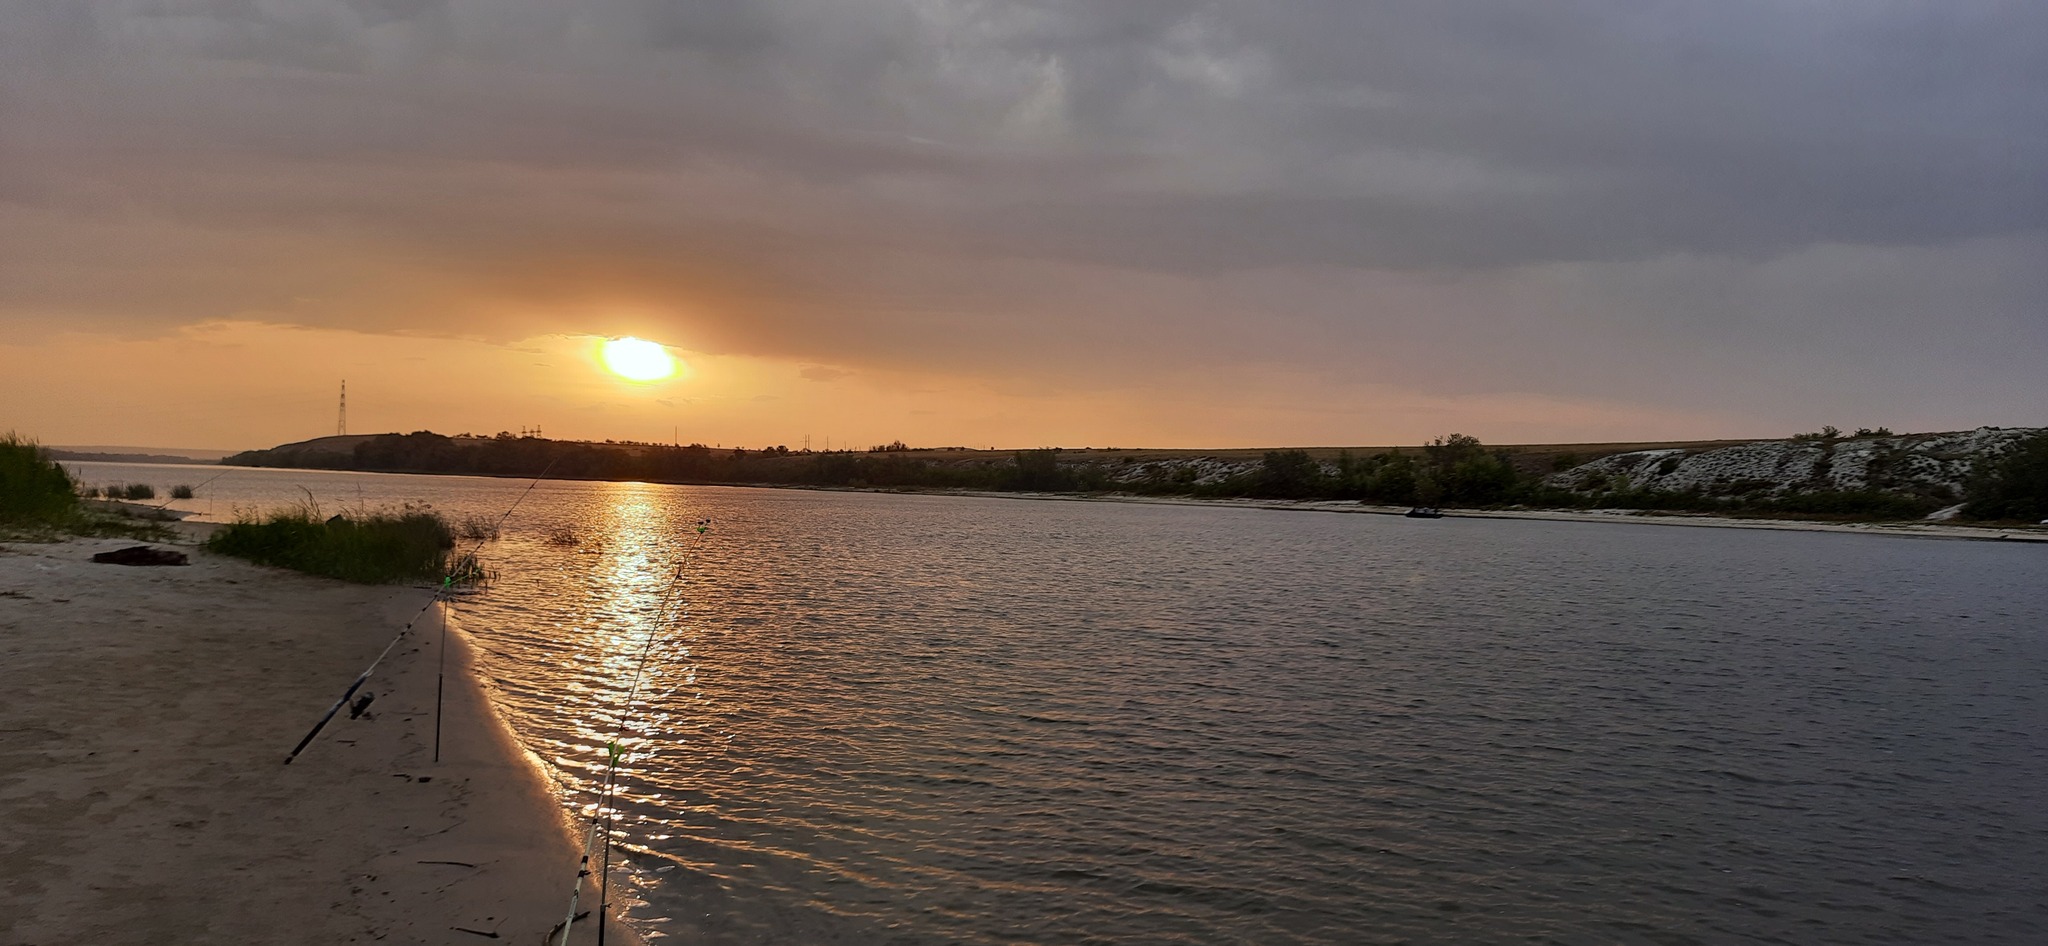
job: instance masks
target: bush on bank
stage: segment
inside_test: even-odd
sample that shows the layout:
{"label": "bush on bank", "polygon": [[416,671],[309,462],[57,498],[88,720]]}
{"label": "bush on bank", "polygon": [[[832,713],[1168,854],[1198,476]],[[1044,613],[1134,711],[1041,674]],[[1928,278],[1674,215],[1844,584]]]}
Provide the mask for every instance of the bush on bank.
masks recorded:
{"label": "bush on bank", "polygon": [[1961,512],[1965,518],[1981,520],[2018,520],[2032,522],[2048,520],[2048,434],[2040,434],[2022,441],[1995,462],[1980,470],[1969,485],[1966,504]]}
{"label": "bush on bank", "polygon": [[0,525],[60,527],[76,520],[79,514],[79,501],[76,484],[62,467],[46,457],[34,441],[10,432],[0,437]]}
{"label": "bush on bank", "polygon": [[207,549],[256,562],[357,583],[378,584],[417,581],[440,581],[446,572],[448,552],[454,545],[451,529],[437,515],[416,512],[397,515],[338,516],[322,520],[313,509],[299,509],[275,513],[263,519],[241,519],[220,529],[206,542]]}

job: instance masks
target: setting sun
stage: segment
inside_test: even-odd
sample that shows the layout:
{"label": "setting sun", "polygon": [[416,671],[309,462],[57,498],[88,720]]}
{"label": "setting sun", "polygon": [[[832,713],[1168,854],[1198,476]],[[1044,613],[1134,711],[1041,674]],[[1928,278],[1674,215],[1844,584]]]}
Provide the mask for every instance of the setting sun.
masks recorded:
{"label": "setting sun", "polygon": [[676,371],[676,364],[663,345],[631,336],[606,340],[601,347],[601,356],[607,368],[624,378],[635,381],[654,381],[672,376]]}

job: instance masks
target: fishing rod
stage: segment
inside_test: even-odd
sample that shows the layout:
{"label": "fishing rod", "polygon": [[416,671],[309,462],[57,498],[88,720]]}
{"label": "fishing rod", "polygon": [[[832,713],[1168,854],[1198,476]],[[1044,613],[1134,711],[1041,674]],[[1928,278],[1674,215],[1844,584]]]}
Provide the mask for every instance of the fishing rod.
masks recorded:
{"label": "fishing rod", "polygon": [[[623,757],[623,741],[627,725],[627,720],[636,704],[653,638],[652,628],[648,642],[644,645],[623,713],[618,721],[608,755],[607,782],[599,813],[605,816],[605,843],[599,875],[599,911],[597,946],[604,946],[609,907],[610,858],[616,833],[618,764]],[[684,562],[685,568],[708,532],[709,519],[700,519],[697,528],[697,539]],[[687,598],[681,609],[663,620],[663,625],[673,621],[679,622],[687,612]],[[671,583],[672,588],[679,589],[683,569],[679,568]]]}
{"label": "fishing rod", "polygon": [[[444,574],[442,584],[433,597],[408,621],[364,671],[354,681],[336,702],[305,735],[282,762],[287,766],[303,751],[370,677],[381,662],[412,629],[419,619],[437,603],[444,602],[452,590],[455,576]],[[558,455],[527,487],[507,509],[498,522],[499,529],[503,524],[559,460]],[[435,726],[435,761],[439,762],[443,678],[443,671],[437,671],[437,684]],[[445,667],[447,620],[444,612],[442,623],[443,634],[439,645],[442,667]],[[351,712],[352,718],[360,714],[374,697],[370,696]],[[472,559],[485,540],[479,537],[470,553]]]}
{"label": "fishing rod", "polygon": [[698,539],[679,561],[656,615],[656,620],[648,629],[624,706],[616,717],[614,737],[606,744],[608,766],[600,783],[596,813],[587,832],[571,897],[561,928],[560,946],[566,946],[580,902],[583,878],[590,875],[590,861],[600,827],[605,829],[606,844],[598,881],[600,898],[599,943],[603,942],[605,934],[604,912],[608,910],[609,855],[615,817],[611,802],[615,792],[618,766],[624,754],[621,742],[625,729],[653,643],[670,619],[669,614],[686,567],[708,531],[709,519],[699,521],[696,527]]}
{"label": "fishing rod", "polygon": [[590,861],[600,827],[604,829],[605,845],[597,882],[599,892],[598,945],[603,946],[605,939],[605,919],[608,912],[609,862],[616,816],[613,800],[616,793],[619,764],[625,754],[622,742],[632,710],[638,701],[638,694],[652,647],[666,624],[680,620],[688,611],[687,598],[680,609],[672,611],[684,573],[708,533],[711,519],[700,519],[695,526],[696,539],[681,557],[666,589],[654,623],[648,628],[625,700],[615,719],[614,735],[606,745],[607,763],[598,794],[596,813],[587,832],[574,884],[557,946],[567,946],[580,901],[584,878],[590,875]]}
{"label": "fishing rod", "polygon": [[[309,745],[314,738],[370,677],[378,665],[412,626],[410,620],[405,627],[352,683],[284,759],[283,764],[288,765]],[[359,715],[362,710],[358,709],[354,715]],[[367,699],[362,707],[369,705]]]}

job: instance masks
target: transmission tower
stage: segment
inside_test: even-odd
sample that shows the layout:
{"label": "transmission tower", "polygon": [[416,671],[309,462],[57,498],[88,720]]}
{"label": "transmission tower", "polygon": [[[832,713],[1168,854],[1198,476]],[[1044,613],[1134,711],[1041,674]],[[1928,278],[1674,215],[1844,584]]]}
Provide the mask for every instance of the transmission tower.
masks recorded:
{"label": "transmission tower", "polygon": [[346,436],[346,383],[345,379],[341,383],[336,436]]}

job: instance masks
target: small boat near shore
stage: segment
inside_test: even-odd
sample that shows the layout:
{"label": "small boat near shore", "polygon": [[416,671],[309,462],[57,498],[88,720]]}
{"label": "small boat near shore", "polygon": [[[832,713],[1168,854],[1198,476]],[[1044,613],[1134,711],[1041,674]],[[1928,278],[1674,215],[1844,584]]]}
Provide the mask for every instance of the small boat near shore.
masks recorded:
{"label": "small boat near shore", "polygon": [[1423,518],[1432,519],[1443,518],[1444,514],[1441,509],[1434,507],[1414,507],[1404,514],[1408,518]]}

